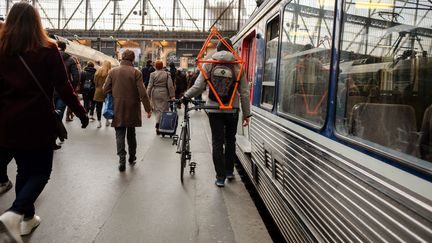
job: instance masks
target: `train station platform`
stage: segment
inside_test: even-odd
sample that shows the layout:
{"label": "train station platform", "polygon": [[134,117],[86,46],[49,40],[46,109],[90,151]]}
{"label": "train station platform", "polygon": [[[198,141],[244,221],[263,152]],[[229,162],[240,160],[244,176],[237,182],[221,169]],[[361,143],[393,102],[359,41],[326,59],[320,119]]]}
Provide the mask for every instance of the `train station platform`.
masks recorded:
{"label": "train station platform", "polygon": [[[192,159],[198,163],[195,176],[186,174],[182,185],[179,178],[179,158],[171,139],[156,136],[154,129],[154,118],[143,120],[143,127],[137,129],[138,148],[137,153],[138,160],[135,167],[127,167],[124,173],[118,171],[118,159],[116,153],[114,128],[108,127],[97,128],[97,122],[91,122],[85,130],[80,128],[80,124],[77,118],[66,124],[70,138],[63,144],[62,149],[55,151],[53,171],[50,181],[36,203],[36,212],[42,219],[40,226],[31,234],[23,238],[25,242],[186,242],[272,242],[262,219],[238,175],[234,181],[228,182],[224,188],[219,188],[214,185],[214,170],[211,158],[210,133],[207,117],[203,111],[191,112],[192,142]],[[10,206],[15,196],[14,189],[0,196],[0,210],[4,211]],[[8,170],[10,179],[14,182],[16,171],[16,163],[10,163]]]}

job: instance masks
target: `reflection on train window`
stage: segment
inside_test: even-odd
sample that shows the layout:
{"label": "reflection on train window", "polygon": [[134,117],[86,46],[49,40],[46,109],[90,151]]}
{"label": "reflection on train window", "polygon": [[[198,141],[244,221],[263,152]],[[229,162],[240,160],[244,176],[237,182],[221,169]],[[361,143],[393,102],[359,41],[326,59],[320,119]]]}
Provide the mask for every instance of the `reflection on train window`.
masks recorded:
{"label": "reflection on train window", "polygon": [[264,78],[262,84],[262,91],[261,102],[263,107],[271,109],[273,104],[274,98],[274,89],[276,76],[277,58],[277,54],[279,31],[279,15],[270,21],[267,25],[266,34],[266,44],[265,61]]}
{"label": "reflection on train window", "polygon": [[[332,39],[331,35],[333,27],[334,10],[334,1],[326,0],[315,1],[305,0],[296,0],[289,3],[284,9],[281,54],[280,83],[278,109],[280,113],[293,116],[318,126],[322,126],[325,120],[327,105],[329,78],[330,57],[330,50],[332,43]],[[320,11],[324,15],[324,19],[319,15]]]}
{"label": "reflection on train window", "polygon": [[431,27],[432,19],[430,12],[431,3],[418,4],[414,1],[396,0],[390,4],[382,5],[379,0],[374,0],[369,4],[360,5],[350,2],[346,3],[342,36],[337,97],[336,126],[338,133],[407,161],[425,164],[422,160],[432,161],[431,135],[432,101],[432,31]]}

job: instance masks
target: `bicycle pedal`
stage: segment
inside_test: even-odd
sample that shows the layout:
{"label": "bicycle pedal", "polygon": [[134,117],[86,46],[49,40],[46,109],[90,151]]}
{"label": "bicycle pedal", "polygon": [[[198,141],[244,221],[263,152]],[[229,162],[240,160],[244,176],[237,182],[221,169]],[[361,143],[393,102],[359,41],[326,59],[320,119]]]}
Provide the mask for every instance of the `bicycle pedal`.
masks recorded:
{"label": "bicycle pedal", "polygon": [[173,135],[175,136],[172,136],[173,141],[172,145],[178,145],[178,139],[179,139],[178,135]]}

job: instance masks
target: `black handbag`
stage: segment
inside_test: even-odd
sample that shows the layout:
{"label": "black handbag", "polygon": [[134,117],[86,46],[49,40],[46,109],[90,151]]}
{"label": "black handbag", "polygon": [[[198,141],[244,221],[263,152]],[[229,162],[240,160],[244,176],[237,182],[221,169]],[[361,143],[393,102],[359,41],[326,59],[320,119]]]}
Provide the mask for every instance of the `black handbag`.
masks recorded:
{"label": "black handbag", "polygon": [[[66,129],[59,115],[55,109],[52,101],[47,94],[36,77],[35,76],[25,61],[20,55],[19,57],[21,61],[32,77],[35,82],[38,86],[51,105],[52,107],[52,114],[54,119],[55,137],[60,139],[62,141],[68,138],[68,134]],[[56,144],[53,145],[55,149],[59,147],[55,146],[54,145]]]}

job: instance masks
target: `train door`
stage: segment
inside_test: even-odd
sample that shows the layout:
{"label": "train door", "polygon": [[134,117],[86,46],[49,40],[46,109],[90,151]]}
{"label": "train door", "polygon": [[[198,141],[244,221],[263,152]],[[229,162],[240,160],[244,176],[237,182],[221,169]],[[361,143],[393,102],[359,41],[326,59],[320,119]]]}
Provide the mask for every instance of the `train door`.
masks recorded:
{"label": "train door", "polygon": [[253,96],[253,91],[255,76],[255,72],[256,50],[256,45],[255,36],[256,34],[254,30],[253,32],[248,35],[243,41],[242,44],[241,55],[243,60],[245,60],[245,70],[247,79],[249,84],[251,97],[250,95],[250,98],[252,102]]}
{"label": "train door", "polygon": [[[253,96],[253,91],[255,76],[255,71],[256,49],[256,42],[255,37],[256,33],[254,31],[247,36],[247,37],[243,39],[241,46],[241,56],[245,63],[244,69],[246,77],[248,81],[250,92],[250,102],[252,102]],[[245,127],[242,126],[242,119],[239,119],[237,138],[238,143],[242,148],[245,153],[250,154],[251,149],[249,139],[249,126]]]}

